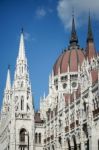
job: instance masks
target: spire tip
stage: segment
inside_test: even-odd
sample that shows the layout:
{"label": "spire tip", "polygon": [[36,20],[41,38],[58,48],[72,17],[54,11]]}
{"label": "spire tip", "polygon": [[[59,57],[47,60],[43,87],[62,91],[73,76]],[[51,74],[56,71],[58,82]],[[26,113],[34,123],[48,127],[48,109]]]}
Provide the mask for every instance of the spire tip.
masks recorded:
{"label": "spire tip", "polygon": [[10,64],[8,64],[8,70],[10,70]]}
{"label": "spire tip", "polygon": [[74,46],[78,44],[78,39],[75,26],[74,12],[74,7],[72,13],[73,13],[72,18],[72,26],[71,35],[70,42],[70,46]]}
{"label": "spire tip", "polygon": [[23,31],[23,26],[21,29],[21,33],[23,33],[24,29]]}
{"label": "spire tip", "polygon": [[87,42],[92,41],[93,41],[93,37],[92,28],[91,22],[90,11],[89,11],[88,24],[88,29]]}

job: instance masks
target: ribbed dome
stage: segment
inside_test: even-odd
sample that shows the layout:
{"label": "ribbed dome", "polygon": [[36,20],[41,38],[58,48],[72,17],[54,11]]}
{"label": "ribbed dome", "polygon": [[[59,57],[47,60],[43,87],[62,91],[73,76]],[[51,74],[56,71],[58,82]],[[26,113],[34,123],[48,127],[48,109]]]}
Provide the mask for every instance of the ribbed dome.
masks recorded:
{"label": "ribbed dome", "polygon": [[81,65],[84,59],[85,58],[84,53],[79,47],[78,43],[78,39],[75,27],[75,23],[74,18],[73,16],[72,25],[71,36],[70,40],[69,44],[70,43],[68,50],[64,51],[59,57],[56,61],[56,64],[55,62],[53,69],[55,77],[57,74],[58,76],[58,72],[60,69],[60,73],[66,73],[68,71],[68,67],[69,67],[69,71],[72,72],[77,72],[78,70],[78,65]]}
{"label": "ribbed dome", "polygon": [[53,68],[54,74],[54,75],[58,75],[58,71],[60,68],[60,73],[66,73],[68,69],[69,66],[69,70],[70,72],[74,72],[78,71],[78,65],[81,65],[84,59],[85,58],[84,53],[80,48],[79,50],[76,46],[76,48],[74,48],[70,50],[64,51],[59,57],[56,61],[56,63],[55,63]]}

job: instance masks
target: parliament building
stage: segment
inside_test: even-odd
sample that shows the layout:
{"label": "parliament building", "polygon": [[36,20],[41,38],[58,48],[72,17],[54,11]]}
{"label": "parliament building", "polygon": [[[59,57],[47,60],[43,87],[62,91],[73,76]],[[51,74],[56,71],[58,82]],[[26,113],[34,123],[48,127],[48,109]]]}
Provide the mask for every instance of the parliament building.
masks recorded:
{"label": "parliament building", "polygon": [[51,73],[49,76],[49,88],[48,95],[40,99],[40,107],[38,112],[35,112],[33,104],[33,99],[31,87],[31,83],[29,77],[28,65],[26,56],[25,51],[24,39],[24,35],[23,31],[21,32],[20,39],[18,56],[16,60],[16,64],[15,68],[13,84],[11,84],[10,72],[10,68],[8,68],[6,83],[4,91],[0,116],[0,150],[99,150],[99,55],[95,47],[94,39],[92,30],[91,19],[89,14],[88,23],[88,29],[85,48],[80,47],[75,25],[75,20],[73,15],[72,22],[72,26],[69,44],[68,44],[64,50],[56,60]]}

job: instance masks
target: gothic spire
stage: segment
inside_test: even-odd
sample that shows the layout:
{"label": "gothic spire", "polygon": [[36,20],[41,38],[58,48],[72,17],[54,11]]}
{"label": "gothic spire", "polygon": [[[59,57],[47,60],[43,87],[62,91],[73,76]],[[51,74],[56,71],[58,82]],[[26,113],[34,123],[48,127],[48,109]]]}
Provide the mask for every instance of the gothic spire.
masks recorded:
{"label": "gothic spire", "polygon": [[19,49],[19,53],[18,57],[20,60],[24,60],[25,58],[25,51],[24,40],[24,36],[23,29],[22,27],[21,33],[20,42]]}
{"label": "gothic spire", "polygon": [[88,29],[87,42],[92,41],[92,43],[94,39],[93,38],[92,28],[91,23],[91,18],[89,13],[88,25]]}
{"label": "gothic spire", "polygon": [[77,45],[78,41],[78,39],[75,26],[74,14],[73,13],[72,22],[72,28],[71,32],[70,45],[73,46]]}
{"label": "gothic spire", "polygon": [[86,55],[87,56],[89,60],[94,57],[96,57],[96,51],[94,43],[93,33],[92,32],[91,19],[90,15],[89,13],[88,24],[88,28],[87,41]]}
{"label": "gothic spire", "polygon": [[10,71],[10,64],[8,67],[7,77],[6,84],[6,88],[4,89],[9,90],[11,89],[11,84]]}

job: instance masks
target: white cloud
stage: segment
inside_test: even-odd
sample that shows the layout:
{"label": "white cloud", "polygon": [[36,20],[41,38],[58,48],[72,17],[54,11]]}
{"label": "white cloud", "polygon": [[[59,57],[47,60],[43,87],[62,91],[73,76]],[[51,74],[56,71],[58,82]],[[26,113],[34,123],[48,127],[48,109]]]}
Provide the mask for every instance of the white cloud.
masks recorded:
{"label": "white cloud", "polygon": [[86,23],[86,17],[88,17],[89,9],[92,15],[93,14],[95,18],[95,19],[99,19],[99,0],[59,0],[58,3],[57,7],[58,15],[61,20],[63,23],[65,27],[65,28],[69,28],[71,24],[72,8],[74,8],[75,14],[74,12],[75,16],[77,25],[80,25],[84,23],[85,21]]}
{"label": "white cloud", "polygon": [[24,39],[29,42],[37,40],[35,38],[31,37],[30,33],[26,32],[24,32]]}
{"label": "white cloud", "polygon": [[44,8],[40,7],[36,10],[36,16],[37,18],[41,18],[45,17],[47,12],[46,11]]}
{"label": "white cloud", "polygon": [[27,32],[25,32],[24,35],[24,39],[27,41],[31,40],[30,39],[30,34]]}

